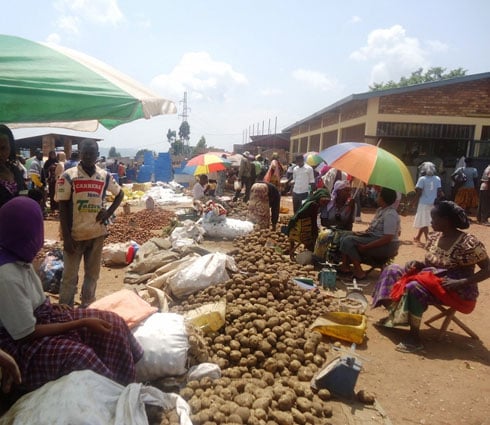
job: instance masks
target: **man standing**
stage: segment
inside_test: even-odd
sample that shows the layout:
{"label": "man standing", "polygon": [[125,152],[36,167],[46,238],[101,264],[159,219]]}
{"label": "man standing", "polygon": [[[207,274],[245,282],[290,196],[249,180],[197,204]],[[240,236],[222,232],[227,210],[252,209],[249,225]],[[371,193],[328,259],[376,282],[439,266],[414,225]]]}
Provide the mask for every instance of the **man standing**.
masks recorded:
{"label": "man standing", "polygon": [[292,179],[293,177],[294,184],[292,192],[293,208],[295,214],[300,208],[303,202],[308,196],[310,191],[315,191],[315,182],[313,170],[308,164],[305,164],[303,155],[297,155],[295,159],[296,166],[293,170]]}
{"label": "man standing", "polygon": [[[241,183],[240,190],[236,190],[233,200],[237,201],[240,196],[241,191],[244,186],[245,189],[245,195],[243,200],[246,204],[248,202],[250,195],[250,190],[253,183],[252,175],[252,165],[249,158],[251,154],[247,151],[242,154],[242,157],[240,163],[238,175],[238,179]],[[255,178],[255,173],[253,175]]]}
{"label": "man standing", "polygon": [[480,187],[479,194],[479,203],[477,213],[477,219],[478,223],[486,225],[490,225],[488,221],[490,214],[490,164],[485,169],[482,174]]}
{"label": "man standing", "polygon": [[[84,308],[95,300],[95,293],[100,271],[103,242],[107,232],[106,223],[120,204],[125,195],[110,173],[101,169],[95,165],[98,155],[98,147],[97,142],[90,140],[83,140],[80,152],[81,160],[77,167],[71,168],[64,172],[57,183],[56,193],[60,211],[60,221],[64,245],[64,269],[60,291],[60,303],[73,306],[77,285],[79,268],[82,256],[84,260],[84,276],[81,294],[81,303]],[[111,192],[116,198],[107,210],[104,206],[104,199],[107,191]]]}

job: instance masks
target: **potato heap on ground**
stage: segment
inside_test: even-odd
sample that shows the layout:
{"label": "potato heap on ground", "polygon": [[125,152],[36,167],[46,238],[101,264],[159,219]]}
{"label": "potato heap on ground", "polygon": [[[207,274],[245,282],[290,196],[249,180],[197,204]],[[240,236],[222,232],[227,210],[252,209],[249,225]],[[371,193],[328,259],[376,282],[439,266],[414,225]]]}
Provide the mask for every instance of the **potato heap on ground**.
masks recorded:
{"label": "potato heap on ground", "polygon": [[175,215],[173,212],[160,208],[156,208],[152,210],[145,209],[134,213],[124,214],[118,214],[114,223],[108,227],[108,235],[103,243],[106,245],[113,243],[126,242],[133,240],[141,245],[150,239],[156,236],[156,232],[161,230],[170,224]]}
{"label": "potato heap on ground", "polygon": [[[205,336],[210,353],[210,361],[219,365],[222,371],[222,377],[214,381],[208,378],[188,382],[180,393],[191,405],[193,425],[234,424],[262,425],[321,424],[331,423],[332,410],[328,403],[330,392],[324,389],[314,393],[310,387],[310,382],[314,375],[327,360],[328,342],[318,332],[312,332],[308,328],[318,316],[328,310],[331,299],[321,291],[310,291],[302,289],[292,282],[292,277],[297,276],[316,278],[317,273],[312,266],[301,266],[291,262],[287,256],[279,254],[287,242],[285,236],[277,232],[259,231],[236,240],[235,260],[241,270],[225,283],[212,286],[187,298],[183,303],[171,306],[171,311],[184,312],[210,302],[227,299],[226,325],[219,331]],[[171,414],[164,417],[162,424],[174,423],[175,418]]]}

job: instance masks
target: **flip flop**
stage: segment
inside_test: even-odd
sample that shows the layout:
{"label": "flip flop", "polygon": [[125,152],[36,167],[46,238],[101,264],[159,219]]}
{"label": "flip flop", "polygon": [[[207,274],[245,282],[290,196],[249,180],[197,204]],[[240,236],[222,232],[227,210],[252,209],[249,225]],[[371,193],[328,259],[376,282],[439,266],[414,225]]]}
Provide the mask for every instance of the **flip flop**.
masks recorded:
{"label": "flip flop", "polygon": [[395,348],[396,351],[404,353],[413,353],[421,351],[425,348],[422,344],[412,344],[408,343],[400,342]]}

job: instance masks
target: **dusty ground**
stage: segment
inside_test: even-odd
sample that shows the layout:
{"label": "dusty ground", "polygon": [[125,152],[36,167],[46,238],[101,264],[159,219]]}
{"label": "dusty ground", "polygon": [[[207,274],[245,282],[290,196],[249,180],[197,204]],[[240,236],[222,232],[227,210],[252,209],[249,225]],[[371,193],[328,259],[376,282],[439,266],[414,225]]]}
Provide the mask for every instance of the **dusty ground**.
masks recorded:
{"label": "dusty ground", "polygon": [[[366,341],[356,349],[364,358],[362,371],[358,379],[356,388],[363,388],[375,393],[379,402],[393,424],[414,424],[447,425],[462,424],[479,425],[490,424],[490,326],[490,280],[480,284],[480,297],[474,312],[469,315],[459,315],[462,320],[479,335],[480,341],[469,338],[458,327],[451,325],[448,333],[439,342],[435,330],[423,325],[421,334],[424,340],[425,351],[415,354],[403,354],[394,350],[395,345],[403,338],[403,330],[378,329],[372,325],[386,313],[380,309],[366,311],[369,321]],[[402,264],[410,259],[423,259],[424,249],[411,243],[415,232],[412,227],[413,215],[402,216],[402,244],[396,261]],[[98,298],[122,288],[125,269],[103,268],[97,292]],[[480,237],[490,251],[490,227],[473,224],[468,231]],[[58,222],[46,221],[46,238],[56,240],[58,236]],[[204,246],[214,250],[228,251],[231,246],[230,242],[205,241]],[[372,213],[363,213],[363,223],[355,224],[354,230],[363,230],[372,217]],[[369,293],[379,273],[373,270],[369,280],[370,285],[365,288],[365,294]],[[431,307],[423,318],[427,318],[438,312]],[[338,287],[342,289],[342,281],[338,281]]]}

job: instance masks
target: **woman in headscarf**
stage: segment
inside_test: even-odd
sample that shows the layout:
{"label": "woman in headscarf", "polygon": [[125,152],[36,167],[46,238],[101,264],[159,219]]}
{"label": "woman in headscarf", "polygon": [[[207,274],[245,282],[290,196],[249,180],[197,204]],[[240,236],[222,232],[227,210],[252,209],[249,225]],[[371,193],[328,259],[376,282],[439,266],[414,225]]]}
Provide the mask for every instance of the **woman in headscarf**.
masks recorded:
{"label": "woman in headscarf", "polygon": [[133,382],[135,378],[135,363],[143,356],[143,351],[126,324],[118,315],[110,312],[91,309],[73,309],[66,306],[52,305],[44,293],[41,282],[33,267],[32,262],[44,242],[43,216],[39,204],[27,197],[16,197],[0,208],[0,273],[2,277],[0,284],[0,346],[16,360],[22,375],[22,384],[16,388],[20,392],[28,392],[73,371],[88,369],[107,377],[123,385]]}
{"label": "woman in headscarf", "polygon": [[338,258],[327,258],[327,252],[329,252],[329,256],[338,256],[334,251],[338,251],[338,244],[341,236],[347,231],[352,231],[355,211],[355,202],[351,195],[351,189],[349,181],[345,180],[339,180],[335,182],[330,201],[325,205],[320,208],[320,213],[321,225],[325,228],[320,231],[315,245],[314,252],[315,257],[320,261],[338,262]]}
{"label": "woman in headscarf", "polygon": [[422,235],[424,235],[426,243],[428,239],[428,232],[431,221],[430,213],[435,201],[443,195],[441,187],[441,181],[439,177],[435,175],[436,171],[436,166],[430,162],[424,162],[418,167],[421,175],[417,181],[415,190],[416,194],[415,202],[417,202],[417,211],[415,217],[413,226],[419,230],[414,240],[416,243],[420,243]]}
{"label": "woman in headscarf", "polygon": [[18,195],[20,191],[26,190],[25,180],[19,167],[17,166],[16,149],[14,138],[10,129],[4,125],[0,125],[0,207],[8,201]]}
{"label": "woman in headscarf", "polygon": [[264,178],[264,181],[273,184],[276,188],[280,189],[280,181],[283,171],[282,166],[279,161],[279,157],[278,153],[274,152],[271,157],[271,161],[267,172]]}
{"label": "woman in headscarf", "polygon": [[280,206],[280,192],[276,187],[270,183],[263,181],[265,171],[261,171],[257,178],[257,182],[252,185],[248,207],[248,216],[251,221],[256,224],[262,229],[269,229],[272,222],[272,230],[275,230],[279,218]]}
{"label": "woman in headscarf", "polygon": [[383,188],[378,194],[377,203],[379,207],[373,219],[367,229],[363,232],[348,233],[340,238],[340,250],[342,254],[342,264],[338,273],[345,274],[350,274],[349,265],[353,263],[353,277],[359,280],[366,278],[366,273],[362,270],[361,263],[362,256],[368,254],[372,257],[393,257],[398,251],[399,242],[398,237],[400,233],[400,219],[396,210],[393,205],[396,199],[396,193],[393,189]]}
{"label": "woman in headscarf", "polygon": [[[410,261],[403,267],[394,264],[385,268],[380,276],[373,293],[373,307],[384,306],[390,310],[390,315],[379,323],[385,326],[410,325],[409,337],[395,348],[399,351],[408,352],[418,351],[423,348],[419,335],[422,313],[427,309],[429,304],[443,304],[467,314],[474,310],[479,292],[477,284],[490,277],[490,261],[484,245],[476,237],[461,230],[469,228],[469,221],[464,210],[452,201],[442,201],[432,208],[431,213],[433,232],[429,234],[424,262]],[[476,264],[480,271],[474,272]]]}
{"label": "woman in headscarf", "polygon": [[304,245],[307,250],[313,251],[318,234],[318,214],[321,206],[326,205],[330,199],[330,193],[325,189],[318,189],[309,196],[300,208],[289,221],[287,230],[290,243],[290,258],[293,259],[295,249],[295,245],[300,243]]}

